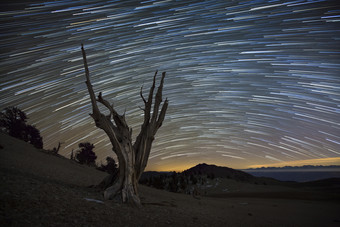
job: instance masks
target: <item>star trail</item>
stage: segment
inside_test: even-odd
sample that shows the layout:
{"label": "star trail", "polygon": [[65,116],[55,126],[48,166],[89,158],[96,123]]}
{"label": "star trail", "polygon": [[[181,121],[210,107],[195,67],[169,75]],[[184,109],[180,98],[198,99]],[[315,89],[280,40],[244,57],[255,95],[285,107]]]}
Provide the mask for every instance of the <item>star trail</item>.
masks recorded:
{"label": "star trail", "polygon": [[298,0],[294,1],[196,1],[153,0],[141,1],[77,1],[65,0],[61,1],[37,1],[1,3],[0,107],[17,106],[26,112],[29,117],[29,123],[35,125],[41,131],[45,148],[51,148],[62,142],[62,155],[69,157],[72,150],[77,148],[79,143],[87,141],[94,143],[99,163],[109,156],[113,156],[110,143],[105,133],[96,128],[91,117],[91,103],[86,87],[80,44],[85,44],[92,83],[96,93],[102,92],[104,97],[112,102],[119,113],[125,112],[134,137],[138,134],[143,118],[139,93],[141,85],[146,93],[151,85],[153,73],[157,70],[166,72],[163,95],[169,99],[169,108],[162,127],[158,132],[151,152],[147,170],[179,170],[204,162],[237,168],[288,163],[340,164],[340,8],[337,1]]}

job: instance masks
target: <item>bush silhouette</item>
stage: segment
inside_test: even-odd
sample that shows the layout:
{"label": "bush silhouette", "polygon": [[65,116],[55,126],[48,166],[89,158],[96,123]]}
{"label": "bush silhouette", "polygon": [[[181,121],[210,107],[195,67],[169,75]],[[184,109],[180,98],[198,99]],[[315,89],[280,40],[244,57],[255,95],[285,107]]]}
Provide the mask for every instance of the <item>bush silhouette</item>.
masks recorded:
{"label": "bush silhouette", "polygon": [[24,140],[32,144],[37,148],[42,149],[43,147],[43,143],[42,138],[39,131],[36,127],[31,125],[27,125],[26,128],[26,135],[25,133],[26,138]]}
{"label": "bush silhouette", "polygon": [[18,108],[16,107],[8,107],[4,109],[4,111],[0,113],[0,126],[4,132],[5,132],[11,136],[12,136],[30,143],[36,147],[37,148],[42,149],[43,147],[43,143],[42,138],[39,131],[35,126],[29,125],[26,122],[28,118],[27,117],[25,113]]}
{"label": "bush silhouette", "polygon": [[81,143],[78,145],[80,149],[81,150],[77,152],[76,157],[76,161],[77,159],[79,163],[84,164],[91,165],[95,165],[95,161],[97,157],[93,151],[94,145],[88,142],[84,142],[86,143]]}
{"label": "bush silhouette", "polygon": [[97,168],[97,169],[108,173],[112,175],[115,175],[118,171],[118,167],[114,159],[113,158],[108,156],[106,159],[107,163],[106,165],[101,164],[101,166]]}

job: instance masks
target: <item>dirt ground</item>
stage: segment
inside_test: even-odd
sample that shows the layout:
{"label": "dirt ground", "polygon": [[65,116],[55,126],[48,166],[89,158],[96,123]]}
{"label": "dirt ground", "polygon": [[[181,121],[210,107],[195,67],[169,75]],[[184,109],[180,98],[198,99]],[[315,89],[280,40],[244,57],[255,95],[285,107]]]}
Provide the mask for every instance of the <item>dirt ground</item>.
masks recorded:
{"label": "dirt ground", "polygon": [[16,139],[0,133],[0,180],[0,226],[210,226],[340,226],[340,201],[331,195],[320,196],[320,191],[316,194],[302,189],[292,189],[284,187],[268,185],[252,189],[254,185],[247,185],[236,182],[225,182],[234,190],[197,199],[189,195],[168,192],[143,186],[139,188],[143,207],[138,209],[109,201],[103,201],[101,192],[88,186],[96,184],[102,180],[106,174],[95,169],[80,165],[67,159],[48,154]]}

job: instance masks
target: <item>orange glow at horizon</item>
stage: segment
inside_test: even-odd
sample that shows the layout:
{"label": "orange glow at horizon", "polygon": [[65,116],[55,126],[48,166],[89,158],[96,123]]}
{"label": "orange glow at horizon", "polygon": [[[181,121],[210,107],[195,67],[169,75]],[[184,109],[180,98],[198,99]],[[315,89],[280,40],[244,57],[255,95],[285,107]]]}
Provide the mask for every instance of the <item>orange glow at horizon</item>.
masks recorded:
{"label": "orange glow at horizon", "polygon": [[173,165],[151,165],[146,167],[145,171],[150,171],[167,172],[173,172],[173,171],[177,172],[181,172],[195,166],[195,165],[200,164],[198,163],[196,164],[191,164]]}
{"label": "orange glow at horizon", "polygon": [[325,165],[323,166],[332,165],[340,165],[340,157],[336,157],[332,158],[327,158],[315,159],[301,160],[285,162],[281,162],[272,164],[266,164],[237,166],[233,166],[227,165],[220,163],[215,163],[205,162],[200,161],[196,163],[191,162],[185,163],[177,163],[175,166],[173,163],[169,163],[164,165],[152,165],[151,163],[147,167],[145,171],[158,171],[171,172],[169,171],[181,172],[197,165],[201,163],[213,164],[219,166],[225,166],[230,168],[239,169],[257,168],[266,167],[276,167],[293,166],[314,165]]}

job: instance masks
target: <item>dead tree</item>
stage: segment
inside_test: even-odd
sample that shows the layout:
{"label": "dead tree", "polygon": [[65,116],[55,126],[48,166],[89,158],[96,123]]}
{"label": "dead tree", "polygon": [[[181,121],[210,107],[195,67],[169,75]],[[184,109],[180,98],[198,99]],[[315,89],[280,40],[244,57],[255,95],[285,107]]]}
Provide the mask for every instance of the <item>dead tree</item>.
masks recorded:
{"label": "dead tree", "polygon": [[[153,140],[157,131],[161,126],[165,116],[168,105],[168,100],[166,99],[161,108],[162,98],[162,94],[165,72],[162,73],[160,84],[154,98],[154,94],[157,70],[153,78],[153,83],[149,92],[147,99],[143,96],[143,87],[141,87],[140,94],[141,98],[144,103],[144,121],[141,126],[141,130],[134,143],[132,141],[132,130],[127,124],[125,118],[125,114],[119,115],[112,105],[108,101],[104,99],[101,92],[96,99],[90,79],[85,50],[82,43],[81,47],[85,69],[86,83],[91,100],[93,113],[91,115],[94,120],[97,127],[105,131],[112,145],[112,149],[117,155],[119,166],[119,176],[117,180],[104,191],[104,199],[110,199],[119,198],[124,203],[130,203],[139,206],[140,202],[137,188],[139,179],[147,164]],[[104,105],[110,112],[107,116],[100,112],[97,103]]]}

